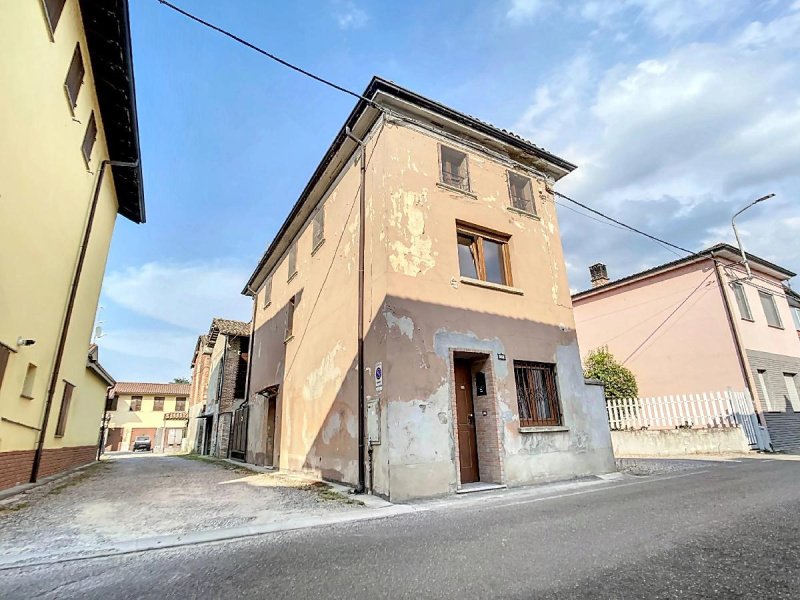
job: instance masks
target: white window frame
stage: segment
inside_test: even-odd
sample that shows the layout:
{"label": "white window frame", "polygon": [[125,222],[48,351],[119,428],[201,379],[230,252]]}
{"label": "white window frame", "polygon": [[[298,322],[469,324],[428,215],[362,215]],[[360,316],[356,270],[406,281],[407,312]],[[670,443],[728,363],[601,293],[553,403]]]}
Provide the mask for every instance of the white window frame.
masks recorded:
{"label": "white window frame", "polygon": [[787,388],[787,394],[792,408],[794,412],[800,412],[800,390],[798,389],[797,376],[796,374],[788,373],[783,373],[784,382]]}
{"label": "white window frame", "polygon": [[757,370],[756,376],[761,390],[761,394],[765,404],[765,410],[768,412],[773,412],[775,409],[772,408],[768,390],[767,391],[766,376],[766,370]]}
{"label": "white window frame", "polygon": [[[768,292],[762,290],[758,290],[759,296],[766,319],[769,326],[775,328],[783,329],[782,321],[774,295]],[[777,320],[777,325],[770,323],[768,311],[764,305],[764,301],[768,298],[774,309]]]}
{"label": "white window frame", "polygon": [[[741,319],[744,320],[753,322],[754,320],[751,308],[749,304],[744,286],[741,282],[732,282],[731,284],[732,291],[738,307]],[[741,296],[737,295],[737,290],[741,291]]]}

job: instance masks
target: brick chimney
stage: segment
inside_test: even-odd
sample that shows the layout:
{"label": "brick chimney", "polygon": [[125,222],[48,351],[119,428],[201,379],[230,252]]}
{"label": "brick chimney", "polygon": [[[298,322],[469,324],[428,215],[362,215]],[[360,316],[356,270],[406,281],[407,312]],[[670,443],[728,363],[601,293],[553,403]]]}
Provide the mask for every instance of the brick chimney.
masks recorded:
{"label": "brick chimney", "polygon": [[609,283],[606,265],[601,263],[597,263],[589,267],[591,279],[592,289]]}

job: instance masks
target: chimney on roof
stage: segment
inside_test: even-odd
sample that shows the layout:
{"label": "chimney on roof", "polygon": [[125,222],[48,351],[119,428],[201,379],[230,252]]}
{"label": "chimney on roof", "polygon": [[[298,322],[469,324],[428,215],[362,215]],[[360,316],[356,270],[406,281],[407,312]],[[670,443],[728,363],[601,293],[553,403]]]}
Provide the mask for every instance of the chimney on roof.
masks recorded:
{"label": "chimney on roof", "polygon": [[591,279],[592,289],[609,283],[606,265],[601,263],[597,263],[589,267]]}

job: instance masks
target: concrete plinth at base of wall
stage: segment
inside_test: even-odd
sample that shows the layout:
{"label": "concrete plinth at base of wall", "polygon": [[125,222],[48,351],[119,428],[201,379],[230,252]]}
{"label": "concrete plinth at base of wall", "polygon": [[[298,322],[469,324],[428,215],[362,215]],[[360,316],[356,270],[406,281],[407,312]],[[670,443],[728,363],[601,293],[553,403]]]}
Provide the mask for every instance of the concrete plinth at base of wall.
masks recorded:
{"label": "concrete plinth at base of wall", "polygon": [[696,454],[714,454],[745,453],[750,450],[747,439],[743,431],[738,428],[726,428],[724,429],[687,429],[632,431],[611,431],[611,437],[615,456],[655,456],[672,457]]}

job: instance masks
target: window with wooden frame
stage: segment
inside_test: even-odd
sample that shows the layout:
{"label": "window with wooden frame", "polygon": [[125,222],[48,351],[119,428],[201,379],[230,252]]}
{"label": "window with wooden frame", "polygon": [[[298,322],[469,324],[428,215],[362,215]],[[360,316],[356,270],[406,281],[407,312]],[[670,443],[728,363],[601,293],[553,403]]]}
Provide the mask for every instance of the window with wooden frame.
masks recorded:
{"label": "window with wooden frame", "polygon": [[156,412],[163,412],[164,408],[164,404],[165,398],[163,397],[154,397],[153,411]]}
{"label": "window with wooden frame", "polygon": [[97,135],[97,127],[94,112],[92,112],[87,126],[82,144],[82,151],[87,164],[87,166],[90,162],[93,149]]}
{"label": "window with wooden frame", "polygon": [[75,50],[70,65],[65,82],[65,88],[72,110],[77,106],[77,99],[84,80],[85,70],[82,55],[80,48],[80,44],[76,44]]}
{"label": "window with wooden frame", "polygon": [[2,387],[3,380],[7,365],[9,361],[11,350],[7,347],[1,344],[0,345],[0,391]]}
{"label": "window with wooden frame", "polygon": [[783,328],[783,327],[775,300],[773,295],[763,291],[759,291],[759,295],[764,312],[769,326],[777,328]]}
{"label": "window with wooden frame", "polygon": [[118,408],[118,396],[114,396],[111,398],[107,398],[105,408],[106,411],[116,411]]}
{"label": "window with wooden frame", "polygon": [[50,31],[54,35],[58,23],[64,8],[66,0],[42,0],[45,14]]}
{"label": "window with wooden frame", "polygon": [[289,249],[287,257],[287,269],[288,267],[287,281],[293,278],[297,273],[297,248],[296,244],[292,244],[292,245]]}
{"label": "window with wooden frame", "polygon": [[320,247],[325,240],[324,233],[324,222],[325,224],[324,206],[320,206],[317,210],[313,218],[312,225],[312,254]]}
{"label": "window with wooden frame", "polygon": [[523,361],[514,361],[514,369],[518,403],[520,427],[559,426],[563,425],[561,408],[556,381],[556,370],[553,364]]}
{"label": "window with wooden frame", "polygon": [[272,276],[270,275],[266,280],[264,285],[264,289],[263,308],[267,308],[271,304],[272,282]]}
{"label": "window with wooden frame", "polygon": [[536,214],[533,192],[533,186],[530,178],[508,171],[509,192],[511,200],[512,207],[518,210],[534,215]]}
{"label": "window with wooden frame", "polygon": [[68,415],[71,401],[74,389],[75,386],[65,381],[60,410],[56,427],[55,434],[56,437],[62,437],[65,433]]}
{"label": "window with wooden frame", "polygon": [[743,284],[740,282],[732,282],[731,286],[739,309],[740,315],[743,320],[754,321],[745,292]]}
{"label": "window with wooden frame", "polygon": [[186,403],[187,399],[184,397],[178,397],[180,398],[176,398],[175,407],[175,411],[178,412],[184,412],[186,409]]}
{"label": "window with wooden frame", "polygon": [[470,191],[468,163],[467,155],[457,150],[441,145],[440,150],[441,183],[466,191]]}
{"label": "window with wooden frame", "polygon": [[287,307],[287,317],[285,335],[285,342],[290,340],[293,336],[293,328],[294,316],[296,305],[296,295],[290,298]]}
{"label": "window with wooden frame", "polygon": [[136,412],[141,411],[142,401],[142,396],[132,396],[131,399],[129,411]]}
{"label": "window with wooden frame", "polygon": [[460,272],[461,276],[507,286],[512,286],[508,243],[510,238],[505,235],[462,224],[457,224],[457,246]]}

